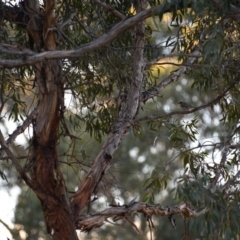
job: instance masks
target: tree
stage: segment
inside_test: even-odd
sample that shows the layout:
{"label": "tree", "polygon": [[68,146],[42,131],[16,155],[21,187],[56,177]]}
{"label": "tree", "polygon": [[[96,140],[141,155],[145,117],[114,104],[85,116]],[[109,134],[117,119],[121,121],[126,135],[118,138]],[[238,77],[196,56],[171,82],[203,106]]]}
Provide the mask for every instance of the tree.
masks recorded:
{"label": "tree", "polygon": [[[103,225],[108,219],[128,221],[138,231],[136,226],[131,219],[131,214],[139,212],[145,216],[151,230],[154,226],[152,215],[168,216],[172,226],[175,227],[174,214],[181,214],[185,222],[192,217],[200,217],[197,235],[228,239],[236,237],[239,231],[238,181],[240,172],[238,168],[239,154],[238,134],[239,130],[239,80],[238,59],[239,33],[238,26],[240,10],[238,1],[217,0],[207,1],[148,1],[144,0],[130,1],[60,1],[46,0],[42,7],[39,1],[24,0],[13,6],[10,1],[0,2],[1,18],[1,57],[0,61],[1,77],[1,104],[0,108],[2,125],[5,117],[22,123],[6,138],[0,131],[0,140],[3,163],[10,160],[21,179],[36,195],[41,205],[48,234],[54,239],[78,239],[76,229],[88,232]],[[137,136],[143,134],[143,127],[164,132],[169,136],[174,158],[163,162],[154,169],[150,178],[146,180],[144,185],[146,189],[143,200],[148,202],[138,202],[134,199],[124,206],[112,203],[110,207],[99,213],[87,215],[82,211],[91,207],[99,190],[100,183],[104,181],[106,173],[117,156],[114,154],[129,131]],[[102,144],[92,164],[79,182],[77,190],[69,192],[63,172],[58,144],[68,138],[72,145],[64,154],[74,158],[74,151],[77,147],[83,158],[87,155],[84,149],[75,145],[82,143],[78,136],[82,128]],[[175,93],[173,87],[170,92],[167,87],[178,83],[184,77],[191,88],[186,88],[198,102],[197,106],[181,110],[160,113],[151,100],[158,100],[159,94]],[[167,187],[174,174],[169,167],[177,159],[182,159],[184,171],[178,178],[176,193],[179,200],[179,206],[169,207],[154,203],[154,197],[157,192]],[[28,140],[27,150],[17,148],[13,143],[16,137],[32,126],[32,135]],[[166,14],[170,14],[171,19],[167,28],[172,33],[161,36],[162,44],[156,34],[159,26]],[[175,70],[164,76],[163,66],[167,64],[176,66]],[[211,133],[217,137],[209,142],[201,141],[200,137]],[[217,124],[208,121],[208,126],[200,123],[207,117],[220,120]],[[186,120],[177,117],[198,112],[203,109],[208,109]],[[1,174],[2,178],[11,177],[12,172],[3,168]],[[64,98],[67,94],[73,97],[72,105],[68,107]],[[154,113],[148,114],[147,105],[156,109]],[[190,237],[186,226],[185,238]],[[164,62],[162,60],[170,58],[174,61]],[[168,104],[167,98],[160,102]],[[189,96],[182,92],[182,98]],[[84,166],[83,160],[78,166]]]}

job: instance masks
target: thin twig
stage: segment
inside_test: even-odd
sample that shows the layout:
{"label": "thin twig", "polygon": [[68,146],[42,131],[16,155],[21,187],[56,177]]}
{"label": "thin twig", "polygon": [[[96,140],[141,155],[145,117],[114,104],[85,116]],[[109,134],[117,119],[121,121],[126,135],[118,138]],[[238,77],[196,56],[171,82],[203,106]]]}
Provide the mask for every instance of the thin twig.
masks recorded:
{"label": "thin twig", "polygon": [[116,16],[122,20],[126,18],[126,16],[125,16],[121,13],[112,7],[98,0],[94,0],[95,3],[104,8],[108,10],[114,14]]}
{"label": "thin twig", "polygon": [[64,90],[68,90],[77,88],[78,87],[84,86],[85,85],[89,85],[95,82],[93,81],[86,81],[82,82],[82,83],[71,86],[64,87]]}
{"label": "thin twig", "polygon": [[[22,159],[26,159],[30,156],[19,156],[21,157],[17,157],[15,158],[19,160]],[[0,160],[7,160],[10,158],[7,156],[3,157],[0,157]]]}
{"label": "thin twig", "polygon": [[179,111],[174,111],[167,114],[162,115],[158,116],[148,116],[140,118],[134,120],[134,123],[137,123],[143,121],[149,121],[157,120],[165,118],[168,118],[174,115],[180,114],[178,115],[180,115],[192,113],[210,106],[217,102],[223,97],[224,97],[227,92],[236,84],[240,81],[234,81],[225,91],[209,102],[198,107],[193,108],[189,110]]}
{"label": "thin twig", "polygon": [[[13,130],[13,133],[9,135],[9,137],[6,142],[7,145],[11,144],[16,138],[19,134],[23,133],[28,126],[32,123],[32,120],[36,118],[38,113],[37,109],[34,109],[28,116],[22,124],[23,125],[18,126],[14,132]],[[0,147],[0,151],[1,153],[1,149]]]}
{"label": "thin twig", "polygon": [[174,82],[176,82],[179,78],[181,76],[189,70],[191,65],[194,63],[197,58],[201,56],[200,49],[200,45],[193,51],[192,56],[193,57],[189,57],[183,64],[188,65],[189,66],[182,66],[180,67],[170,75],[163,80],[156,86],[149,89],[141,93],[141,102],[143,102],[145,103],[148,99],[153,98],[153,97],[158,95],[162,89],[163,89],[171,83]]}
{"label": "thin twig", "polygon": [[[1,81],[2,80],[1,82],[0,95],[1,104],[0,109],[0,116],[2,112],[6,101],[3,96],[4,96],[4,92],[5,76],[5,68],[3,68],[2,71],[2,77]],[[0,119],[1,121],[1,116]]]}
{"label": "thin twig", "polygon": [[233,178],[228,180],[221,188],[221,191],[223,191],[231,186],[240,176],[240,169]]}
{"label": "thin twig", "polygon": [[13,235],[13,233],[19,233],[20,228],[18,231],[16,228],[13,229],[8,226],[8,224],[7,224],[2,220],[0,218],[0,224],[1,222],[3,226]]}
{"label": "thin twig", "polygon": [[232,138],[232,137],[235,133],[238,128],[239,121],[233,125],[225,138],[223,151],[222,152],[222,157],[217,169],[216,169],[214,178],[212,182],[211,183],[211,187],[215,186],[217,183],[221,175],[221,171],[225,164],[227,160],[227,155],[229,150],[230,142]]}
{"label": "thin twig", "polygon": [[59,26],[59,27],[61,30],[67,25],[71,23],[73,19],[76,15],[78,13],[74,12],[72,13],[71,13],[68,19]]}
{"label": "thin twig", "polygon": [[12,162],[20,176],[26,183],[30,188],[33,188],[32,182],[31,181],[22,167],[19,163],[16,157],[10,149],[5,141],[2,133],[0,129],[0,143],[2,147],[2,148],[5,152],[9,158]]}
{"label": "thin twig", "polygon": [[88,31],[84,25],[79,18],[75,16],[75,18],[79,24],[88,36],[93,39],[97,38],[97,36],[92,33],[93,32]]}
{"label": "thin twig", "polygon": [[70,42],[74,47],[78,47],[78,45],[76,44],[69,38],[67,36],[62,30],[61,28],[56,25],[56,28],[60,36],[64,39]]}
{"label": "thin twig", "polygon": [[33,51],[24,47],[22,47],[18,45],[2,44],[0,44],[0,52],[2,52],[8,54],[18,55],[25,56],[32,56],[36,54],[37,53]]}

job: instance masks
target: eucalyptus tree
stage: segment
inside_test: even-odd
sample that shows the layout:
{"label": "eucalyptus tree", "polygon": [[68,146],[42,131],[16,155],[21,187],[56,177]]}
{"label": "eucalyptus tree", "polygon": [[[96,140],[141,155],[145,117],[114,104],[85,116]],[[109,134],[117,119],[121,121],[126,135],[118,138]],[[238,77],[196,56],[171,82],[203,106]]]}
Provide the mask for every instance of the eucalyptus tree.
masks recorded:
{"label": "eucalyptus tree", "polygon": [[[213,238],[229,239],[237,236],[239,229],[239,197],[238,184],[240,172],[238,168],[239,154],[238,134],[239,130],[239,69],[238,64],[240,5],[238,1],[217,0],[205,1],[176,0],[168,1],[148,1],[144,0],[128,1],[50,1],[24,0],[13,5],[12,1],[0,1],[1,21],[0,67],[1,71],[1,103],[0,107],[2,127],[10,117],[20,125],[7,136],[0,132],[1,156],[3,165],[9,159],[21,179],[36,195],[40,201],[48,234],[54,239],[78,239],[76,229],[88,232],[103,225],[107,221],[128,221],[137,232],[138,229],[131,218],[133,213],[140,213],[145,216],[151,231],[154,226],[153,215],[168,216],[171,226],[176,227],[173,215],[180,214],[186,223],[185,238],[189,237],[187,223],[190,218],[202,216],[198,226],[198,236],[209,234]],[[136,135],[141,134],[144,122],[144,128],[157,129],[160,136],[163,129],[168,129],[172,156],[165,160],[153,170],[151,177],[145,181],[145,193],[142,200],[149,202],[139,202],[135,199],[123,205],[112,203],[109,208],[88,216],[83,212],[92,205],[99,192],[99,185],[103,180],[106,172],[118,156],[114,154],[129,131]],[[83,158],[87,154],[81,146],[81,141],[78,137],[83,129],[102,144],[82,181],[75,182],[76,191],[69,191],[62,169],[61,154],[68,155],[72,158],[78,158],[69,151],[73,148],[81,152]],[[170,165],[177,159],[182,159],[185,168],[178,177],[176,192],[180,204],[172,207],[154,203],[155,193],[167,187],[169,179],[175,177]],[[196,101],[190,108],[161,113],[160,106],[164,109],[178,93],[185,100]],[[28,140],[28,146],[19,153],[14,144],[15,138],[28,128],[32,133]],[[167,14],[171,18],[165,28],[173,32],[166,36],[162,35],[160,41],[153,26],[157,27]],[[191,86],[190,95],[186,95],[183,86],[181,93],[171,90],[171,95],[168,87],[181,81],[185,81]],[[73,146],[63,153],[56,146],[66,138],[70,139]],[[173,64],[176,68],[166,76],[162,75],[165,64]],[[146,107],[149,103],[156,110],[149,115]],[[201,137],[210,132],[210,141],[202,141]],[[86,163],[77,159],[79,169]],[[68,98],[72,98],[71,104],[66,103]],[[190,114],[187,120],[181,117]],[[157,69],[157,76],[152,72]],[[1,177],[6,177],[2,170]]]}

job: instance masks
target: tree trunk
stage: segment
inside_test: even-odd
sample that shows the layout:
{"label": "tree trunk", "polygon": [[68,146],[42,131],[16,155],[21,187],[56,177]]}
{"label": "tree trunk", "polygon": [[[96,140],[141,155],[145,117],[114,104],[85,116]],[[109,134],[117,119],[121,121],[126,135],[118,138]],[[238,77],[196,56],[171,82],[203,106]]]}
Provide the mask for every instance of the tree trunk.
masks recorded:
{"label": "tree trunk", "polygon": [[67,195],[63,176],[60,170],[56,147],[57,141],[57,133],[59,122],[63,109],[62,110],[63,93],[62,72],[60,64],[61,62],[57,60],[50,60],[41,63],[37,66],[40,68],[36,70],[36,79],[39,89],[39,95],[38,114],[34,128],[33,148],[32,165],[33,163],[32,178],[33,184],[37,195],[41,202],[48,233],[52,236],[54,240],[67,239],[78,239],[76,234],[72,216]]}
{"label": "tree trunk", "polygon": [[[66,239],[77,240],[78,238],[76,233],[71,211],[68,197],[66,191],[64,179],[60,170],[56,147],[57,141],[57,133],[60,119],[63,115],[64,107],[63,76],[61,62],[62,61],[53,59],[51,60],[46,60],[35,65],[35,79],[39,97],[38,108],[38,115],[34,124],[33,149],[32,160],[32,180],[35,192],[40,200],[45,219],[47,230],[54,240]],[[44,39],[39,39],[36,43],[38,49],[39,47],[39,43],[43,42],[43,46],[44,51],[56,50],[57,46],[56,33],[50,29],[54,27],[56,19],[54,11],[55,9],[55,1],[51,0],[47,0],[45,7],[45,14],[42,35]]]}

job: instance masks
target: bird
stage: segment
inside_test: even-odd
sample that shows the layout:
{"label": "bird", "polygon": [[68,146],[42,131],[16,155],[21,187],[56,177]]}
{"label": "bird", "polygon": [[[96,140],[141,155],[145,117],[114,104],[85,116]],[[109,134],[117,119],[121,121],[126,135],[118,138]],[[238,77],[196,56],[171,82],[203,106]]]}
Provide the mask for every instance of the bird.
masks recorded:
{"label": "bird", "polygon": [[179,103],[178,103],[183,110],[188,110],[192,108],[195,108],[189,104],[185,102],[180,101]]}

